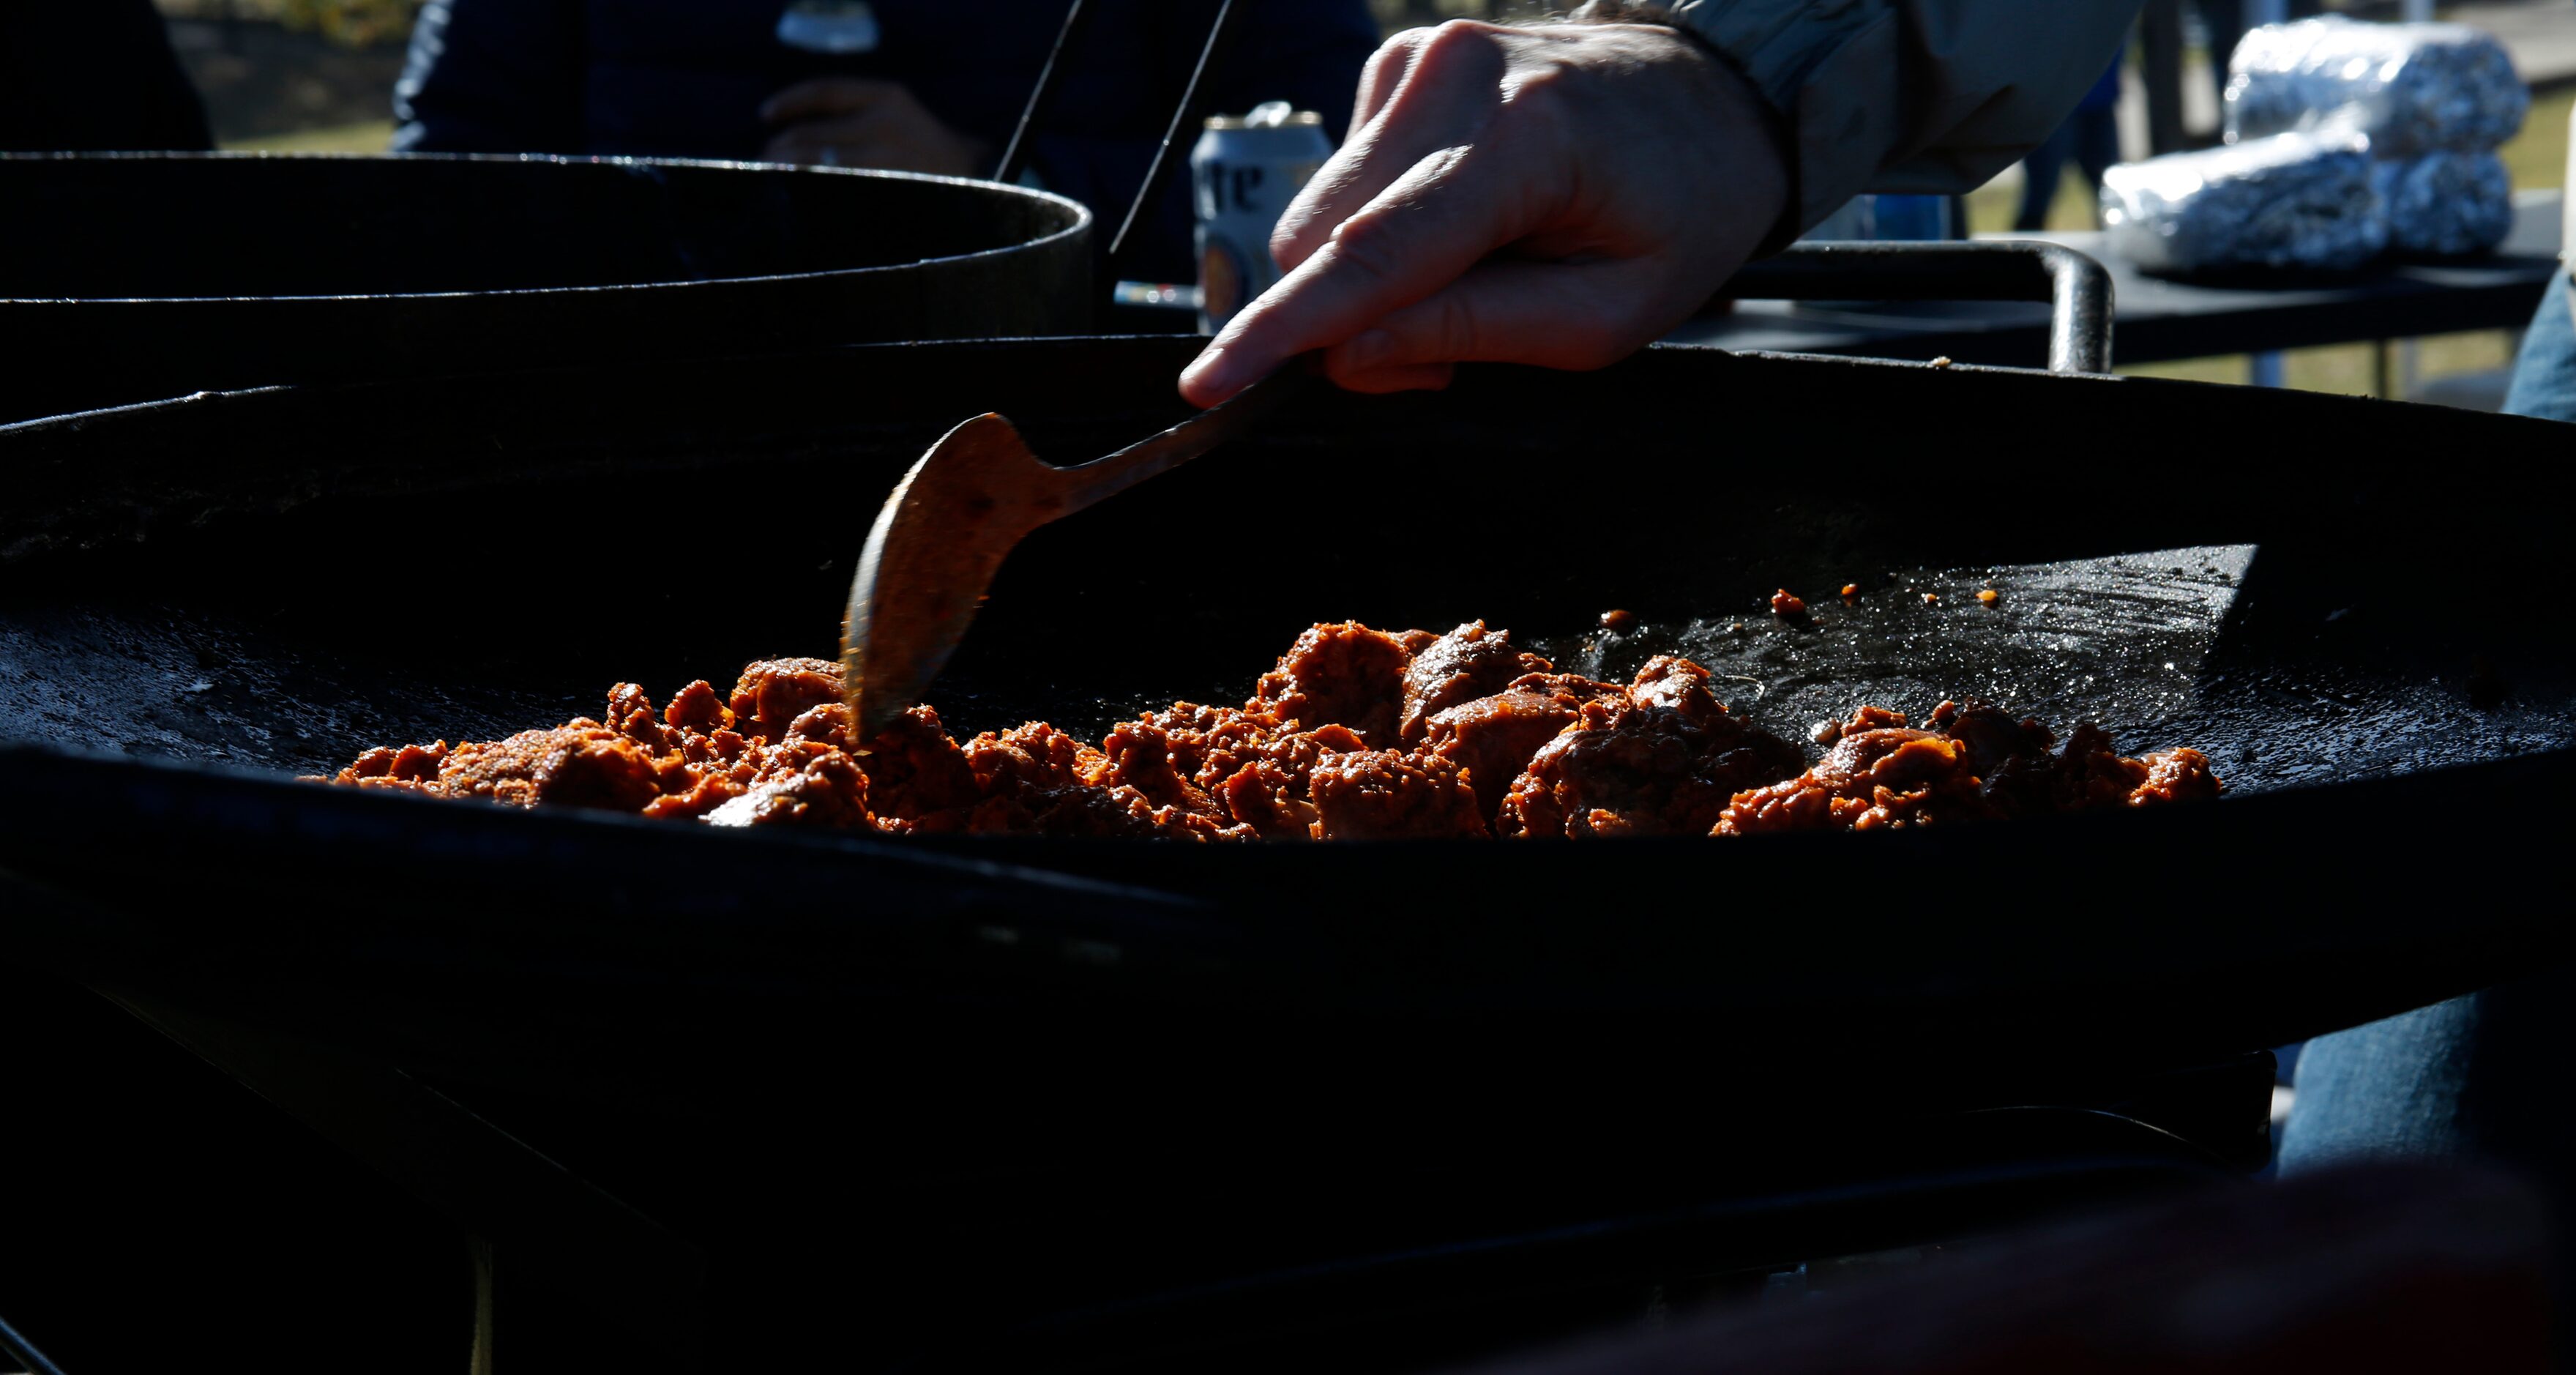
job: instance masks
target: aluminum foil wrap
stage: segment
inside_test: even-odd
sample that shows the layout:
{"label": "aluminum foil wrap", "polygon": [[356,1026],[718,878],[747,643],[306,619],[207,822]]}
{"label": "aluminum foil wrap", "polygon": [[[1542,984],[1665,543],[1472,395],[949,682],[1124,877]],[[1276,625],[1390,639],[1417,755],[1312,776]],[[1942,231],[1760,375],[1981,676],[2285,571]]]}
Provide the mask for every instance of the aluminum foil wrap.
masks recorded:
{"label": "aluminum foil wrap", "polygon": [[2229,144],[2284,132],[2346,126],[2368,137],[2379,157],[2400,159],[2436,149],[2481,150],[2497,147],[2520,129],[2530,98],[2503,45],[2483,31],[2454,23],[2376,24],[2329,16],[2250,30],[2234,51],[2225,96],[2225,138]]}
{"label": "aluminum foil wrap", "polygon": [[2374,162],[2373,185],[2387,212],[2392,246],[2409,254],[2454,257],[2484,253],[2505,240],[2514,223],[2509,174],[2497,154],[2442,151],[2409,159]]}
{"label": "aluminum foil wrap", "polygon": [[2387,247],[2390,225],[2373,180],[2367,141],[2347,132],[2281,134],[2196,152],[2175,154],[2109,168],[2100,193],[2110,248],[2147,271],[2179,274],[2248,267],[2344,270],[2367,264]]}

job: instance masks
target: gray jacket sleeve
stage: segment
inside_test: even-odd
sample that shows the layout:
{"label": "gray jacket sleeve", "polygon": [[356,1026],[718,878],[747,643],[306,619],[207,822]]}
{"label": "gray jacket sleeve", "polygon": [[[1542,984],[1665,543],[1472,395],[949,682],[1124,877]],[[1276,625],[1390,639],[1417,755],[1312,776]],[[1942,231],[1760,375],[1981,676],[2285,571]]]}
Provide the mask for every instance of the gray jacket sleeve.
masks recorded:
{"label": "gray jacket sleeve", "polygon": [[1795,231],[1812,225],[1862,191],[1956,193],[1974,188],[2042,142],[2074,107],[2116,54],[2142,0],[1682,0],[1671,5],[1672,19],[1733,60],[1781,116],[1793,157]]}

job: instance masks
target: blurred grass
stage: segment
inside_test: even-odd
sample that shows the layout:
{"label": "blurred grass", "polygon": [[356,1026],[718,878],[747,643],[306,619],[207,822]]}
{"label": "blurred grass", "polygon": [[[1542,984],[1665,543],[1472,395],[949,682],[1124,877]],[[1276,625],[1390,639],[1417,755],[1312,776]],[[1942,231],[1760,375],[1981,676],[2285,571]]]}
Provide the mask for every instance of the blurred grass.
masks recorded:
{"label": "blurred grass", "polygon": [[[2571,106],[2576,108],[2576,88],[2537,93],[2521,134],[2500,150],[2517,191],[2564,187]],[[2346,394],[2373,394],[2377,383],[2373,343],[2354,343],[2288,351],[2284,354],[2284,381],[2291,388]],[[2430,337],[2417,341],[2417,380],[2509,367],[2518,344],[2516,333],[2483,331]],[[2238,355],[2119,367],[2123,374],[2235,383],[2247,381],[2247,358]],[[1967,197],[1971,232],[2008,231],[2018,200],[2018,186],[1992,183]],[[2050,230],[2082,230],[2096,227],[2093,201],[2073,167],[2067,169],[2047,220]]]}
{"label": "blurred grass", "polygon": [[347,125],[299,130],[283,134],[227,141],[221,146],[230,151],[337,153],[381,153],[387,151],[395,126],[389,119]]}

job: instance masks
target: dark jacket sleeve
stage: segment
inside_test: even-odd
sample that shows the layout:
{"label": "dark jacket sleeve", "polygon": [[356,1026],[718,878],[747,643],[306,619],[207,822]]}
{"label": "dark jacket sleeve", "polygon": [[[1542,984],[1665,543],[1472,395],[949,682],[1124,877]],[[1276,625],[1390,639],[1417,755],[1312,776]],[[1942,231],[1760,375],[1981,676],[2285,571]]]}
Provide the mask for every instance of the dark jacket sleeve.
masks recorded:
{"label": "dark jacket sleeve", "polygon": [[0,4],[0,151],[199,151],[212,146],[207,121],[200,99],[171,47],[162,18],[147,0],[82,0],[68,5],[17,0]]}
{"label": "dark jacket sleeve", "polygon": [[427,0],[417,20],[404,71],[395,88],[395,152],[584,152],[582,112],[586,66],[579,0]]}
{"label": "dark jacket sleeve", "polygon": [[[1207,106],[1214,113],[1240,113],[1263,101],[1280,100],[1322,114],[1336,144],[1345,134],[1362,68],[1379,43],[1379,31],[1364,0],[1253,0]],[[1047,188],[1086,203],[1099,218],[1097,231],[1104,249],[1142,183],[1160,137],[1100,137],[1040,134],[1030,164]],[[1153,280],[1195,281],[1189,182],[1184,166],[1176,171],[1137,230],[1145,239],[1122,270]],[[1178,67],[1174,90],[1184,83],[1206,33],[1203,28],[1178,37],[1171,50]],[[1183,131],[1183,153],[1198,131]]]}

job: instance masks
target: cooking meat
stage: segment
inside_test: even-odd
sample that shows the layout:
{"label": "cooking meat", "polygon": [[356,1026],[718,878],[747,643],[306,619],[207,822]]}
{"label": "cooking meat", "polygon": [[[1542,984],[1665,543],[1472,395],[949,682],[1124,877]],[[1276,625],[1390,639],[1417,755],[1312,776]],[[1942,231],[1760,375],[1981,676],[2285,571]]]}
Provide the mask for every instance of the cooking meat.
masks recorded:
{"label": "cooking meat", "polygon": [[1282,722],[1292,722],[1308,730],[1326,725],[1344,725],[1372,744],[1393,743],[1405,696],[1405,673],[1412,654],[1405,641],[1354,623],[1318,624],[1302,634],[1274,670],[1261,677],[1248,711],[1265,710]]}
{"label": "cooking meat", "polygon": [[1237,771],[1220,785],[1218,795],[1229,813],[1265,840],[1312,839],[1319,813],[1305,794],[1306,779],[1297,778],[1279,764],[1259,759]]}
{"label": "cooking meat", "polygon": [[1706,689],[1708,670],[1688,660],[1662,655],[1642,669],[1622,700],[1606,698],[1583,703],[1576,722],[1541,748],[1503,797],[1495,824],[1498,835],[1545,838],[1708,833],[1734,795],[1799,767],[1797,749],[1728,712]]}
{"label": "cooking meat", "polygon": [[1910,729],[1898,713],[1865,707],[1855,714],[1824,758],[1797,778],[1746,791],[1734,797],[1712,828],[1715,834],[1746,834],[1758,831],[1844,828],[1862,830],[1994,817],[2003,814],[1988,802],[1965,741],[1934,731]]}
{"label": "cooking meat", "polygon": [[1326,754],[1313,769],[1309,787],[1316,815],[1312,835],[1318,840],[1466,837],[1485,837],[1488,833],[1473,793],[1452,763],[1436,756],[1382,750]]}
{"label": "cooking meat", "polygon": [[1621,687],[1571,675],[1532,673],[1512,681],[1503,691],[1448,708],[1431,717],[1424,746],[1430,754],[1448,760],[1460,769],[1478,798],[1480,816],[1491,823],[1509,789],[1541,747],[1579,719],[1584,702],[1625,697]]}
{"label": "cooking meat", "polygon": [[2051,755],[2052,734],[2036,720],[2017,721],[1991,704],[1943,702],[1925,722],[1930,729],[1909,729],[1905,716],[1882,708],[1861,707],[1847,723],[1825,758],[1797,778],[1749,791],[1734,798],[1712,834],[1730,835],[1779,830],[1900,828],[1904,826],[2030,816],[2104,806],[2139,805],[2216,796],[2220,785],[2198,750],[2182,749],[2134,760],[2119,757],[2098,725],[2080,725],[2059,752]]}
{"label": "cooking meat", "polygon": [[1145,713],[1138,719],[1160,729],[1168,740],[1175,770],[1189,777],[1201,790],[1212,791],[1259,754],[1280,732],[1279,720],[1267,712],[1184,703],[1175,703],[1166,711]]}
{"label": "cooking meat", "polygon": [[1481,620],[1459,626],[1414,655],[1402,673],[1402,709],[1397,738],[1409,746],[1422,741],[1431,715],[1452,706],[1491,695],[1523,675],[1552,672],[1554,665],[1544,658],[1517,650],[1508,631],[1489,631]]}
{"label": "cooking meat", "polygon": [[721,826],[792,825],[841,829],[864,829],[870,824],[868,776],[848,754],[826,746],[812,746],[798,755],[794,771],[775,771],[770,778],[720,803],[704,815],[708,824]]}
{"label": "cooking meat", "polygon": [[1003,733],[984,732],[961,749],[978,790],[985,795],[1078,787],[1097,775],[1107,762],[1102,752],[1046,723],[1032,722]]}
{"label": "cooking meat", "polygon": [[371,748],[329,782],[509,804],[587,807],[723,826],[779,826],[890,834],[994,834],[1196,841],[1744,834],[1767,830],[1896,828],[2215,797],[2221,788],[2205,757],[2189,748],[2124,758],[2098,726],[2080,725],[2060,747],[2048,728],[1981,702],[1943,703],[1917,729],[1903,714],[1869,705],[1813,734],[1825,757],[1801,771],[1802,753],[1719,703],[1706,667],[1676,656],[1654,657],[1625,685],[1564,673],[1478,620],[1441,635],[1330,622],[1306,630],[1239,708],[1181,703],[1116,724],[1097,747],[1039,721],[957,742],[933,708],[917,704],[872,739],[857,739],[835,661],[791,658],[748,664],[728,693],[696,680],[658,707],[641,684],[614,685],[601,715],[491,741]]}
{"label": "cooking meat", "polygon": [[2130,759],[2117,755],[2106,732],[2089,723],[2078,727],[2070,738],[2060,762],[2060,801],[2062,807],[2135,806],[2216,797],[2222,787],[2202,752],[2186,747]]}
{"label": "cooking meat", "polygon": [[497,742],[369,750],[333,781],[363,787],[385,787],[528,806],[543,804],[638,812],[664,791],[664,765],[646,748],[596,722],[582,717],[558,729],[525,731]]}
{"label": "cooking meat", "polygon": [[807,658],[789,658],[754,662],[743,670],[729,697],[729,708],[745,734],[776,737],[811,707],[841,701],[842,668],[835,661]]}
{"label": "cooking meat", "polygon": [[1206,792],[1178,770],[1171,740],[1164,730],[1150,722],[1137,721],[1118,724],[1103,741],[1099,763],[1085,776],[1086,783],[1103,788],[1132,787],[1151,804],[1220,819],[1223,815]]}
{"label": "cooking meat", "polygon": [[1251,831],[1233,823],[1204,795],[1174,773],[1166,737],[1154,727],[1134,722],[1113,732],[1103,749],[1096,749],[1044,723],[1028,723],[1009,732],[981,734],[961,749],[978,795],[955,806],[923,815],[912,824],[919,833],[1013,833],[1058,836],[1212,839],[1249,839]]}
{"label": "cooking meat", "polygon": [[[908,709],[875,738],[858,758],[870,781],[871,807],[880,824],[892,829],[904,829],[891,823],[911,822],[930,815],[970,807],[983,797],[962,750],[944,729],[936,711],[924,703]],[[846,712],[846,707],[837,701],[827,704]]]}
{"label": "cooking meat", "polygon": [[1318,817],[1310,802],[1312,777],[1317,766],[1329,755],[1367,751],[1367,744],[1351,729],[1335,725],[1308,732],[1289,732],[1273,735],[1218,786],[1229,814],[1254,827],[1265,838],[1310,838]]}
{"label": "cooking meat", "polygon": [[1671,708],[1694,721],[1705,722],[1726,712],[1708,689],[1709,671],[1691,660],[1670,655],[1659,655],[1649,660],[1634,677],[1626,693],[1636,705]]}

